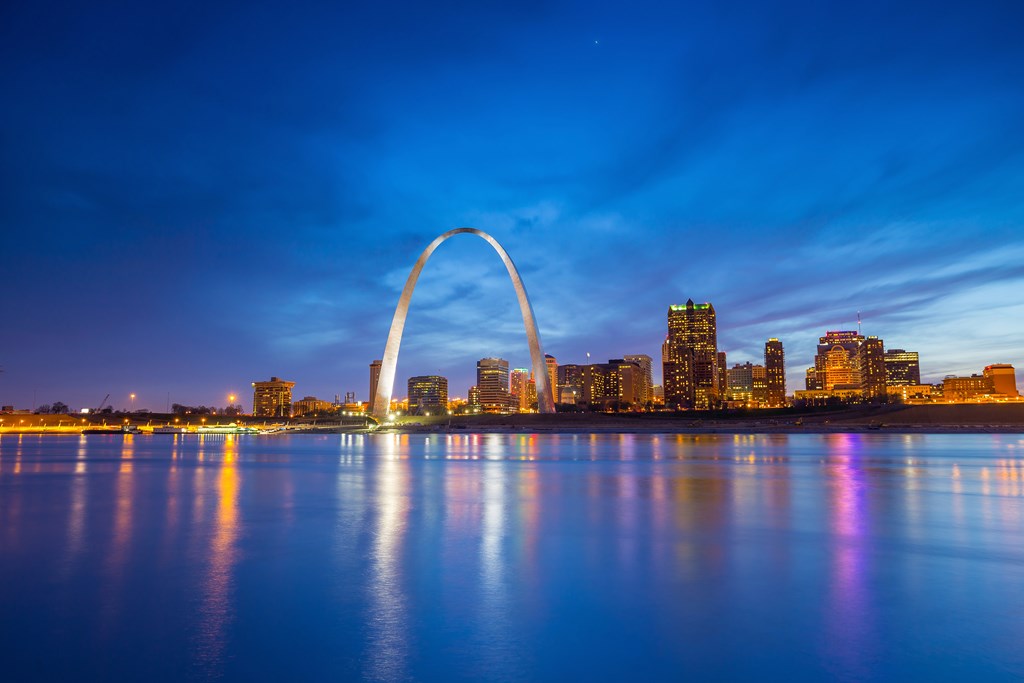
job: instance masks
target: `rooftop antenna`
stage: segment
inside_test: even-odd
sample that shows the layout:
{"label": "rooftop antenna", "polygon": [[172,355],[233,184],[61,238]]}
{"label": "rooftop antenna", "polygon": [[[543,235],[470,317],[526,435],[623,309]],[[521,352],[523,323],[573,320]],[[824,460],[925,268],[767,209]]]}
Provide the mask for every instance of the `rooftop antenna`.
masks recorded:
{"label": "rooftop antenna", "polygon": [[859,310],[857,313],[857,319],[858,335],[861,335],[861,314]]}

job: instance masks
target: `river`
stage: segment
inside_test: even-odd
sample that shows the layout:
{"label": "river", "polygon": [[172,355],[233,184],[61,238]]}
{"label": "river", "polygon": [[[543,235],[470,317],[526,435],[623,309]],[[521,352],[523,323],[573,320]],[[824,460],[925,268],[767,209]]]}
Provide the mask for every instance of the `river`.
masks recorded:
{"label": "river", "polygon": [[4,680],[609,680],[1018,680],[1024,676],[1024,435],[829,434],[725,435],[578,434],[340,435],[277,436],[0,436],[0,671]]}

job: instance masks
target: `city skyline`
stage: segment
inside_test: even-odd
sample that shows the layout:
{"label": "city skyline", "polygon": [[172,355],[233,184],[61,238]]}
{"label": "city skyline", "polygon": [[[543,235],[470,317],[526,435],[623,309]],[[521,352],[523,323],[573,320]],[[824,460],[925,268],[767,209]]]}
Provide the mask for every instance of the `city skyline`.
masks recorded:
{"label": "city skyline", "polygon": [[[455,226],[474,225],[498,238],[523,270],[546,352],[568,364],[640,353],[659,359],[664,307],[688,299],[715,302],[720,345],[731,361],[759,361],[765,338],[778,337],[787,349],[787,387],[800,387],[821,330],[854,329],[860,311],[865,333],[920,353],[923,381],[973,373],[992,363],[1023,365],[1024,212],[1015,187],[1024,171],[1024,50],[1013,29],[1023,21],[1019,5],[983,3],[936,12],[925,2],[836,7],[790,2],[737,13],[713,6],[588,6],[585,21],[568,5],[464,8],[458,18],[409,5],[404,12],[338,7],[297,14],[272,7],[205,8],[183,23],[176,8],[86,9],[10,7],[0,27],[5,53],[0,79],[11,100],[0,116],[10,137],[0,149],[4,336],[0,338],[0,402],[26,406],[57,401],[95,407],[106,393],[154,410],[174,402],[223,405],[256,378],[287,376],[307,395],[365,394],[366,363],[382,354],[388,321],[411,263],[430,237]],[[444,374],[458,395],[472,384],[472,362],[495,354],[528,367],[515,298],[499,262],[484,244],[448,243],[424,271],[410,316],[397,377]]]}

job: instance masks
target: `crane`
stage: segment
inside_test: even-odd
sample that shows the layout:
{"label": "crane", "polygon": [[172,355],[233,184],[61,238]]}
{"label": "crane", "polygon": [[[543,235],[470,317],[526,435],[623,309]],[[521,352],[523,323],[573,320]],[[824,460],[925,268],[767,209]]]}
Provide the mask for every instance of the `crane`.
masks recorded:
{"label": "crane", "polygon": [[101,402],[94,412],[99,413],[103,408],[109,398],[110,394],[108,393]]}

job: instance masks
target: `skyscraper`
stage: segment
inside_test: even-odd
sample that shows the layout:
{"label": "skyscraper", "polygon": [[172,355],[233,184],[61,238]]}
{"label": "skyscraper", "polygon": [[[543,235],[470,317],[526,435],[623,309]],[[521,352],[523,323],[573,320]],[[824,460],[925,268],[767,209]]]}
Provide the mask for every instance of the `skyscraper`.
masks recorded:
{"label": "skyscraper", "polygon": [[259,381],[251,383],[254,390],[253,409],[253,415],[259,417],[287,417],[291,415],[292,392],[295,382],[285,381],[275,376],[268,381]]}
{"label": "skyscraper", "polygon": [[856,331],[827,331],[825,336],[820,337],[815,358],[815,372],[817,384],[824,390],[831,391],[838,386],[844,388],[860,388],[860,359],[857,357],[865,337]]}
{"label": "skyscraper", "polygon": [[440,376],[416,376],[408,379],[408,406],[409,414],[413,415],[438,414],[446,411],[448,404],[448,383],[447,378]]}
{"label": "skyscraper", "polygon": [[370,365],[370,375],[369,398],[368,410],[373,410],[377,388],[380,376],[382,364],[382,360],[373,360]]}
{"label": "skyscraper", "polygon": [[890,349],[885,351],[884,359],[885,365],[887,386],[916,386],[921,384],[919,360],[919,352],[909,352],[902,349]]}
{"label": "skyscraper", "polygon": [[499,413],[508,413],[510,409],[509,376],[509,366],[508,361],[500,358],[483,358],[477,362],[477,388],[481,408],[484,412]]}
{"label": "skyscraper", "polygon": [[726,398],[729,391],[727,356],[726,352],[722,351],[717,352],[718,374],[718,381],[720,397],[724,399]]}
{"label": "skyscraper", "polygon": [[527,389],[527,384],[531,376],[530,370],[526,368],[517,368],[510,371],[510,393],[512,397],[513,407],[520,412],[528,412],[530,405]]}
{"label": "skyscraper", "polygon": [[547,370],[552,398],[555,403],[559,403],[558,367],[558,364],[556,358],[549,354],[545,354],[545,362]]}
{"label": "skyscraper", "polygon": [[666,407],[705,410],[715,407],[719,399],[719,380],[717,364],[717,327],[714,307],[710,303],[696,304],[690,298],[685,305],[671,305],[668,311],[668,334],[666,360],[663,367]]}
{"label": "skyscraper", "polygon": [[624,361],[634,363],[640,367],[642,375],[641,386],[637,398],[637,402],[642,403],[646,403],[652,400],[651,391],[653,386],[652,367],[653,362],[651,357],[645,354],[630,354],[624,356]]}
{"label": "skyscraper", "polygon": [[863,342],[857,355],[858,359],[860,387],[864,398],[868,400],[887,397],[886,382],[886,369],[883,340],[873,336],[868,336]]}
{"label": "skyscraper", "polygon": [[766,403],[768,407],[782,407],[786,405],[785,362],[784,346],[778,338],[771,338],[765,343],[764,364],[766,372],[767,390]]}

